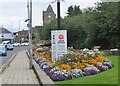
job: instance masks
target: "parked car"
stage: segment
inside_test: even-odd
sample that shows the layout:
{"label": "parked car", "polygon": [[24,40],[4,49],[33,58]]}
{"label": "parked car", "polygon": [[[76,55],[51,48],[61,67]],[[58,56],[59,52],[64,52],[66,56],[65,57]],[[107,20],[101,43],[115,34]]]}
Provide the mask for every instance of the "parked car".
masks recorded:
{"label": "parked car", "polygon": [[11,41],[3,41],[2,43],[5,47],[6,48],[7,48],[7,44],[11,43],[9,42]]}
{"label": "parked car", "polygon": [[7,52],[5,46],[0,44],[0,56],[7,56]]}
{"label": "parked car", "polygon": [[13,50],[13,45],[11,44],[7,44],[7,50]]}
{"label": "parked car", "polygon": [[26,42],[25,43],[21,43],[21,46],[28,46],[30,44]]}
{"label": "parked car", "polygon": [[10,43],[10,41],[3,41],[2,44],[6,44]]}
{"label": "parked car", "polygon": [[15,43],[11,45],[15,46],[14,47],[20,46],[20,43]]}

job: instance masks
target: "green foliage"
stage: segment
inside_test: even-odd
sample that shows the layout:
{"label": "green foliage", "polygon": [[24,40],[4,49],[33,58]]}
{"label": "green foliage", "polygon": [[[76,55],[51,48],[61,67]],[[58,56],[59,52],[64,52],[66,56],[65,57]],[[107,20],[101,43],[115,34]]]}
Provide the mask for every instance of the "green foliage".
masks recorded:
{"label": "green foliage", "polygon": [[[102,49],[111,48],[120,48],[120,36],[119,38],[120,30],[119,24],[120,16],[120,1],[119,3],[115,2],[104,2],[102,3],[98,3],[97,2],[96,7],[90,7],[85,9],[81,11],[82,10],[78,7],[80,6],[70,6],[68,9],[68,15],[62,19],[61,17],[61,29],[66,30],[67,30],[68,42],[68,46],[72,46],[75,48],[91,48],[96,45],[102,46],[101,47]],[[40,36],[43,39],[50,39],[51,35],[50,36],[51,30],[57,29],[57,19],[55,19],[49,24],[40,28],[39,30]]]}
{"label": "green foliage", "polygon": [[68,50],[73,51],[74,51],[74,48],[72,47],[68,47]]}
{"label": "green foliage", "polygon": [[109,2],[111,3],[98,3],[97,7],[96,8],[97,12],[99,13],[99,17],[100,17],[97,21],[99,24],[100,29],[99,40],[100,42],[101,38],[105,37],[104,38],[104,41],[105,39],[108,43],[107,44],[108,48],[110,46],[112,48],[116,47],[120,47],[120,42],[118,36],[119,38],[118,34],[120,34],[120,30],[118,26],[118,7],[119,9],[118,4],[118,2],[113,2],[115,3]]}
{"label": "green foliage", "polygon": [[32,34],[32,39],[35,39],[36,37],[36,35],[34,34]]}
{"label": "green foliage", "polygon": [[57,29],[57,23],[56,25],[57,20],[56,19],[52,21],[51,20],[50,24],[48,24],[44,26],[39,27],[39,36],[42,38],[40,39],[46,40],[50,40],[51,38],[51,30],[53,30]]}
{"label": "green foliage", "polygon": [[79,6],[76,6],[76,4],[73,8],[73,6],[68,7],[68,11],[67,9],[68,13],[67,12],[68,16],[74,16],[82,13],[82,11]]}

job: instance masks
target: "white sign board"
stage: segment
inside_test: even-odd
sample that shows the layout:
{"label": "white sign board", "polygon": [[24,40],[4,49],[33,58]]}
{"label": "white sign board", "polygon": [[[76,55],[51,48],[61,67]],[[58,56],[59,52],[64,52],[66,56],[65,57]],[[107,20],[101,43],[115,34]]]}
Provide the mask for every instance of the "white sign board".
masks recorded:
{"label": "white sign board", "polygon": [[53,30],[55,31],[51,31],[51,36],[52,50],[52,60],[55,61],[59,60],[61,56],[64,56],[62,55],[67,53],[67,31],[65,30]]}

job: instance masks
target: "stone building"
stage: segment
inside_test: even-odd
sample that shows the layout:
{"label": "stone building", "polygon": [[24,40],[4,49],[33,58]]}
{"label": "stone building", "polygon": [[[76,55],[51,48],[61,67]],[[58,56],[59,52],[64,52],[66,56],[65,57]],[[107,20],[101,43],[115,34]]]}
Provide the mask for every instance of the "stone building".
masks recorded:
{"label": "stone building", "polygon": [[52,21],[50,20],[54,20],[56,17],[56,15],[53,10],[51,5],[49,3],[49,5],[46,11],[43,11],[43,26],[50,23]]}
{"label": "stone building", "polygon": [[[14,32],[15,37],[14,42],[22,43],[25,42],[29,42],[29,31],[27,30],[21,30],[23,31],[19,31],[15,33]],[[39,40],[39,26],[34,26],[36,27],[32,27],[32,40],[36,42]]]}
{"label": "stone building", "polygon": [[28,30],[21,30],[23,31],[19,31],[15,33],[15,35],[14,42],[23,43],[24,42],[28,42],[29,41],[29,37]]}
{"label": "stone building", "polygon": [[7,28],[1,27],[0,28],[0,43],[3,41],[10,41],[12,43],[14,38],[13,33],[6,29]]}

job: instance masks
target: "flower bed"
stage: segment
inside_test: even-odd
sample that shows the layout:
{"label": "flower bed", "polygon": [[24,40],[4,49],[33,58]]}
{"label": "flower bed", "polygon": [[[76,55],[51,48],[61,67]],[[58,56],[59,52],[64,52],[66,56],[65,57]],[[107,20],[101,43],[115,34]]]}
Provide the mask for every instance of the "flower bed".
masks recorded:
{"label": "flower bed", "polygon": [[62,57],[61,58],[59,61],[55,61],[53,62],[51,57],[51,53],[49,48],[40,48],[40,50],[38,51],[34,51],[34,58],[33,58],[39,65],[41,69],[43,69],[46,74],[54,81],[61,81],[68,80],[81,77],[94,75],[102,72],[112,68],[113,67],[112,62],[108,59],[104,57],[101,55],[100,54],[99,50],[96,49],[94,50],[85,49],[81,50],[76,50],[69,48],[68,49],[68,53]]}

